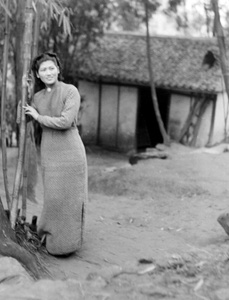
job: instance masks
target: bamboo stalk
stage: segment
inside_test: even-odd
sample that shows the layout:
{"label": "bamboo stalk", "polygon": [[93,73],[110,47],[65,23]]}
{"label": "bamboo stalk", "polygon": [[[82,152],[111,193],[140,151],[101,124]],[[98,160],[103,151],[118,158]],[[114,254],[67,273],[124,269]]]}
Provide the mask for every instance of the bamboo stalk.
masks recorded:
{"label": "bamboo stalk", "polygon": [[36,4],[36,10],[34,22],[34,26],[33,41],[32,54],[32,58],[33,58],[37,55],[38,51],[38,45],[40,29],[40,19],[41,7],[41,3],[38,1]]}
{"label": "bamboo stalk", "polygon": [[[7,169],[7,159],[6,138],[6,124],[5,113],[6,93],[7,71],[8,63],[9,41],[9,17],[6,11],[5,14],[5,25],[4,40],[3,67],[2,91],[1,98],[1,127],[2,149],[2,165],[3,171],[4,185],[7,204],[9,211],[11,207],[11,199],[9,191],[9,187]],[[5,5],[8,10],[9,7],[9,0],[5,0]]]}
{"label": "bamboo stalk", "polygon": [[[19,193],[22,173],[24,160],[25,143],[26,135],[26,123],[24,109],[22,108],[21,111],[20,134],[19,137],[19,149],[17,165],[15,175],[13,191],[12,200],[12,205],[10,213],[11,226],[14,230],[17,217],[18,206],[19,198]],[[22,95],[21,106],[23,107],[25,105],[27,98],[27,85],[28,73],[30,65],[31,57],[32,37],[33,19],[33,15],[32,0],[26,0],[25,17],[25,30],[23,39],[24,41],[24,52],[22,84]]]}
{"label": "bamboo stalk", "polygon": [[[27,195],[28,177],[28,168],[30,152],[30,147],[29,149],[30,144],[28,143],[29,141],[30,135],[29,137],[30,131],[28,130],[26,130],[26,134],[24,156],[24,162],[23,175],[23,179],[22,196],[22,215],[26,220],[27,210]],[[27,126],[28,128],[28,123]]]}
{"label": "bamboo stalk", "polygon": [[[31,157],[31,142],[32,144],[31,137],[31,132],[33,131],[31,127],[33,126],[32,122],[28,122],[30,123],[26,123],[26,129],[27,135],[26,133],[25,148],[24,158],[23,179],[22,200],[22,214],[26,219],[27,203],[27,199],[28,179],[28,170]],[[32,54],[32,58],[33,58],[37,55],[38,49],[39,32],[40,18],[40,4],[41,3],[37,2],[36,6],[36,11],[34,20],[33,33]],[[34,89],[34,85],[32,84],[33,87],[31,89],[29,97],[31,101],[32,97],[33,99]],[[32,77],[32,82],[33,84],[34,80]]]}

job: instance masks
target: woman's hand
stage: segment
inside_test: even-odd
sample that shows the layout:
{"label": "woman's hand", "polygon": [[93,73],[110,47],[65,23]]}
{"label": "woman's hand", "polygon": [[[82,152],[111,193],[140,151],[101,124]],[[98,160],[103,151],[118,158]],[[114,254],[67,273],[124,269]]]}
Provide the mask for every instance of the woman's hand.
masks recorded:
{"label": "woman's hand", "polygon": [[37,111],[31,106],[30,107],[27,103],[25,107],[24,105],[23,107],[25,111],[25,114],[31,116],[32,116],[36,121],[39,115]]}

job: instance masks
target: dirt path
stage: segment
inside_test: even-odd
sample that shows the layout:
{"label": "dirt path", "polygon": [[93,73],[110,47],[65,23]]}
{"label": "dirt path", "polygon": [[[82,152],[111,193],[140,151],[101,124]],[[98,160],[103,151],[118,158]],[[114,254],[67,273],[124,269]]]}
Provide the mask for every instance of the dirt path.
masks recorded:
{"label": "dirt path", "polygon": [[[50,264],[54,277],[60,279],[72,278],[83,280],[90,274],[105,272],[117,266],[121,267],[135,264],[141,259],[147,259],[161,266],[173,258],[195,253],[196,262],[207,261],[216,257],[215,253],[224,255],[229,243],[227,236],[216,220],[219,214],[229,209],[229,153],[211,154],[192,150],[174,144],[169,153],[169,158],[164,160],[158,159],[143,160],[132,166],[128,162],[125,156],[108,152],[88,149],[89,181],[89,201],[88,205],[86,242],[81,252],[68,258],[60,259]],[[123,274],[110,283],[108,290],[112,290],[117,299],[148,299],[155,292],[149,284],[149,277],[136,276]],[[35,214],[40,215],[42,204],[42,188],[40,177],[37,187],[38,204],[29,203],[29,217]],[[181,293],[174,294],[172,288],[175,284],[170,282],[159,293],[158,299],[162,297],[167,299],[183,297]],[[200,277],[193,277],[192,290],[197,292],[204,283],[207,287],[206,280],[201,284]],[[16,149],[11,149],[9,174],[12,181]],[[196,293],[191,293],[190,299],[196,299]],[[137,293],[134,287],[136,283],[140,284]],[[139,292],[142,286],[147,287],[143,292]],[[3,194],[2,176],[1,179],[1,194]],[[195,286],[199,282],[200,287],[195,290]],[[183,274],[183,279],[188,277]],[[184,295],[186,290],[182,288]],[[147,285],[145,281],[148,277]]]}

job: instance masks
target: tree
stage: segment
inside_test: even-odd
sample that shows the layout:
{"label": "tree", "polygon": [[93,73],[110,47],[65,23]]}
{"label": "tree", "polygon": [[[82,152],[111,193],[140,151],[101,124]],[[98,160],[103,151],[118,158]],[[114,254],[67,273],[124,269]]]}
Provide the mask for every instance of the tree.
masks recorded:
{"label": "tree", "polygon": [[[5,37],[4,39],[4,43],[3,62],[4,60],[2,75],[2,84],[1,105],[1,123],[2,145],[2,165],[3,169],[4,183],[6,198],[8,209],[9,211],[11,207],[11,201],[10,197],[8,180],[7,167],[7,163],[6,142],[6,122],[5,113],[6,91],[7,72],[8,68],[8,62],[9,40],[9,15],[6,11],[5,18],[5,24],[4,33]],[[6,6],[6,10],[10,9],[9,8],[9,0],[7,0],[5,4]]]}
{"label": "tree", "polygon": [[153,104],[154,109],[159,128],[163,138],[163,143],[168,146],[169,146],[170,143],[168,135],[166,132],[161,116],[159,107],[158,102],[155,85],[154,82],[154,77],[152,64],[151,55],[150,39],[149,28],[149,13],[150,9],[151,8],[151,11],[156,9],[157,5],[157,3],[151,3],[149,1],[150,0],[144,0],[145,10],[145,14],[146,34],[146,46],[147,50],[148,66],[150,82],[151,89],[151,93]]}
{"label": "tree", "polygon": [[118,30],[131,31],[135,31],[139,30],[139,29],[143,23],[142,18],[143,20],[144,14],[143,8],[140,2],[135,0],[134,1],[130,1],[116,0],[116,2],[114,5],[114,12],[112,16],[112,21],[110,22],[114,24],[111,26],[120,29]]}
{"label": "tree", "polygon": [[[16,221],[13,217],[14,223],[11,229],[11,227],[0,198],[0,251],[1,255],[11,256],[15,258],[20,262],[37,278],[39,277],[39,273],[36,261],[30,253],[23,248],[18,244],[14,230]],[[6,153],[5,130],[6,125],[5,120],[5,111],[6,89],[6,85],[7,71],[8,61],[9,39],[9,14],[10,16],[9,7],[9,1],[7,0],[4,4],[5,12],[5,30],[3,66],[3,83],[1,103],[1,116],[2,138],[2,155],[3,167],[4,179],[7,201],[9,212],[14,204],[10,198],[8,186],[7,169],[7,157]],[[31,0],[27,0],[27,10],[31,9]],[[29,22],[30,18],[28,18],[28,26]]]}
{"label": "tree", "polygon": [[[109,27],[109,22],[112,10],[112,0],[68,0],[67,3],[67,7],[70,13],[69,16],[71,27],[71,36],[66,36],[60,28],[59,23],[55,18],[51,19],[44,24],[44,19],[40,20],[42,24],[40,34],[40,50],[41,52],[49,50],[58,54],[61,58],[63,70],[63,76],[66,82],[77,83],[74,78],[75,72],[75,66],[82,64],[90,48],[90,45],[97,43],[99,37],[101,37],[105,29]],[[47,15],[43,16],[48,19]],[[74,59],[74,64],[71,63]]]}
{"label": "tree", "polygon": [[122,11],[124,7],[129,7],[129,15],[125,13],[125,12],[121,14],[122,18],[128,23],[129,18],[131,13],[134,19],[139,21],[134,23],[139,25],[144,23],[146,28],[146,51],[148,63],[149,76],[149,80],[151,89],[151,93],[153,104],[154,109],[156,117],[162,137],[163,137],[163,141],[165,145],[169,145],[170,143],[168,135],[166,132],[160,112],[154,80],[153,68],[152,57],[150,37],[149,28],[149,21],[152,16],[157,10],[159,6],[159,2],[156,0],[146,0],[142,1],[138,0],[133,1],[123,0],[118,2],[119,6],[118,10]]}
{"label": "tree", "polygon": [[[224,81],[224,82],[228,100],[229,98],[229,62],[227,54],[226,44],[225,40],[224,31],[221,23],[219,11],[218,0],[211,0],[212,8],[214,12],[215,18],[214,22],[215,26],[215,31],[218,42],[220,53],[220,63]],[[227,126],[225,126],[225,136],[226,134]]]}
{"label": "tree", "polygon": [[[33,44],[33,36],[38,37],[37,33],[39,25],[39,21],[35,23],[34,32],[37,34],[33,34],[34,7],[36,14],[40,13],[40,10],[37,10],[35,5],[42,5],[46,10],[51,9],[51,16],[59,20],[59,25],[63,25],[63,34],[71,33],[68,21],[69,14],[66,15],[66,9],[59,0],[39,0],[39,2],[31,0],[23,1],[25,0],[19,0],[18,3],[14,2],[15,7],[11,6],[17,16],[16,20],[20,29],[15,39],[13,35],[14,46],[17,50],[15,56],[15,70],[18,101],[21,100],[21,106],[24,106],[28,98],[27,91],[27,82],[29,71],[32,51],[34,55],[37,51],[33,45],[37,46],[37,38],[35,39]],[[26,126],[25,125],[25,116],[21,108],[20,138],[19,141],[19,151],[17,167],[15,177],[12,199],[10,202],[8,194],[7,195],[8,203],[11,202],[9,206],[10,208],[11,227],[14,228],[16,220],[20,186],[24,161],[25,141]],[[7,13],[10,14],[9,5],[6,6],[4,1],[1,1],[0,3]],[[8,60],[7,54],[3,59]],[[9,46],[7,42],[5,46]],[[4,111],[4,107],[2,107],[2,111]],[[3,126],[4,124],[4,117],[3,119]],[[4,125],[3,127],[3,134],[4,132]],[[4,75],[6,76],[6,71]]]}

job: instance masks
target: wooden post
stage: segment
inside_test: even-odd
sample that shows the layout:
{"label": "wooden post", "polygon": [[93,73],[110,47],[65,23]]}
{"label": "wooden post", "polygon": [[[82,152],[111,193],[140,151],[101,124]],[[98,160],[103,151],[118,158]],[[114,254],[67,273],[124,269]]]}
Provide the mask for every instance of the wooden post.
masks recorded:
{"label": "wooden post", "polygon": [[199,101],[199,99],[195,99],[194,102],[193,106],[190,110],[186,121],[181,131],[180,135],[178,139],[178,142],[181,142],[187,131],[188,130],[190,125],[191,125],[193,118],[193,116],[195,116],[199,108],[200,99]]}
{"label": "wooden post", "polygon": [[210,127],[209,136],[207,144],[209,147],[212,143],[213,134],[215,121],[216,103],[216,99],[212,99],[212,107],[211,122]]}
{"label": "wooden post", "polygon": [[204,114],[209,103],[208,100],[205,99],[201,104],[198,117],[197,122],[195,125],[193,135],[192,142],[191,140],[190,146],[195,146],[196,144],[197,138],[199,131],[202,120],[202,118]]}

